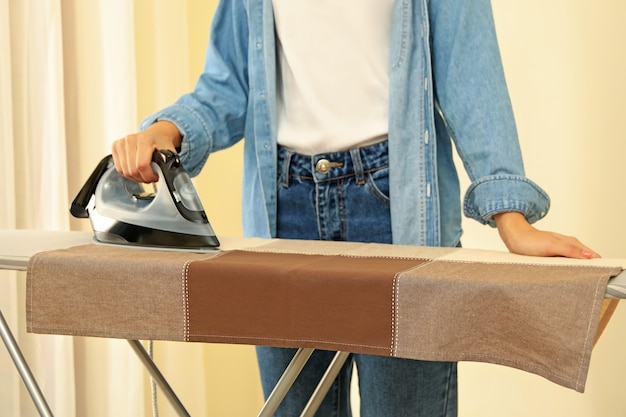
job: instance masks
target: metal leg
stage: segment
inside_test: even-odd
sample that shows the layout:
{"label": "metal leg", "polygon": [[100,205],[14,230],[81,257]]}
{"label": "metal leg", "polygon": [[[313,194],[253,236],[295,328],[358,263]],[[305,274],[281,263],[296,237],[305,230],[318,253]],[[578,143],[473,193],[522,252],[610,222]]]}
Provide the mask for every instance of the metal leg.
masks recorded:
{"label": "metal leg", "polygon": [[4,317],[0,310],[0,335],[8,351],[14,362],[17,369],[20,374],[25,385],[41,417],[52,417],[53,415],[41,391],[34,378],[26,361],[21,352],[17,343],[12,334]]}
{"label": "metal leg", "polygon": [[275,412],[289,390],[314,351],[314,348],[299,348],[286,369],[274,388],[257,417],[271,417]]}
{"label": "metal leg", "polygon": [[141,343],[136,340],[128,340],[129,343],[153,379],[161,389],[179,416],[184,417],[190,417],[190,415],[172,389],[158,368]]}
{"label": "metal leg", "polygon": [[344,352],[338,351],[335,355],[332,361],[308,402],[300,417],[313,417],[341,369],[350,354],[349,352]]}

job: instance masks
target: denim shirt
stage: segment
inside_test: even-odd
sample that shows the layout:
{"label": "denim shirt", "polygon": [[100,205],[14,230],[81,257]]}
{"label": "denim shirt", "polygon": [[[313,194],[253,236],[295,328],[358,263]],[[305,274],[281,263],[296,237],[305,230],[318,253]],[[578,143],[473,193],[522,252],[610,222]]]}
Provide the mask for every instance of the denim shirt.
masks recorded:
{"label": "denim shirt", "polygon": [[[389,140],[391,212],[393,241],[397,244],[451,246],[458,244],[461,234],[461,207],[459,182],[452,158],[453,142],[471,181],[463,202],[464,214],[493,227],[493,214],[506,211],[521,211],[531,223],[543,217],[549,208],[549,198],[541,188],[525,177],[516,128],[503,72],[489,0],[395,0],[394,4],[389,66],[390,76]],[[214,16],[204,69],[193,92],[182,96],[176,103],[143,120],[142,129],[158,120],[168,120],[177,126],[183,137],[180,153],[183,164],[192,175],[197,175],[211,153],[229,147],[244,138],[243,223],[245,236],[274,237],[276,228],[277,161],[276,60],[272,0],[221,0]]]}

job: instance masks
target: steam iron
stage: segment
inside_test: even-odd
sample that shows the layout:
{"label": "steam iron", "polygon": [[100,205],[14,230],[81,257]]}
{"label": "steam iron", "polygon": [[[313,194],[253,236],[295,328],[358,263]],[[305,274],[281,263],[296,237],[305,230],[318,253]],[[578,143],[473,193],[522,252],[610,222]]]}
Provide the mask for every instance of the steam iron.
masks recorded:
{"label": "steam iron", "polygon": [[116,171],[111,154],[102,159],[71,204],[70,211],[73,216],[79,218],[89,218],[94,232],[94,243],[136,246],[167,250],[183,250],[195,252],[215,251],[220,244],[210,224],[188,173],[182,166],[178,155],[168,150],[154,151],[151,165],[159,175],[159,182],[152,184],[144,184],[128,179]]}

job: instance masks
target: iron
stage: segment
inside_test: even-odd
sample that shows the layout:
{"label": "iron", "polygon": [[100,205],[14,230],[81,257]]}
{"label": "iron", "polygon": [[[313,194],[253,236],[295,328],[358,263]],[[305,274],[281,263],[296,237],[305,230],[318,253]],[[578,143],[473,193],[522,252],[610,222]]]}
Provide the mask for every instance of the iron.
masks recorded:
{"label": "iron", "polygon": [[211,226],[189,175],[182,165],[177,154],[168,150],[154,151],[151,165],[159,175],[158,183],[145,184],[128,179],[116,171],[111,154],[102,159],[81,189],[71,204],[70,211],[75,218],[90,218],[95,243],[202,252],[217,250],[220,244]]}

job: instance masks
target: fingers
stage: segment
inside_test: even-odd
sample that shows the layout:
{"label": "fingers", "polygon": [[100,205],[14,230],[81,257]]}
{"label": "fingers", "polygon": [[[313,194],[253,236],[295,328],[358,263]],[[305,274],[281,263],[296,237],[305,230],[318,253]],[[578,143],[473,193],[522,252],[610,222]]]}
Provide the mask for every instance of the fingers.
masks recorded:
{"label": "fingers", "polygon": [[527,222],[521,213],[511,212],[505,212],[494,216],[500,236],[510,252],[523,255],[538,256],[560,256],[581,259],[599,258],[600,255],[587,246],[583,244],[576,238],[552,232],[539,230]]}
{"label": "fingers", "polygon": [[113,159],[117,170],[126,177],[136,181],[148,183],[158,181],[158,176],[151,167],[152,156],[157,147],[154,141],[147,135],[142,132],[129,135],[113,143],[112,150]]}
{"label": "fingers", "polygon": [[555,240],[552,246],[553,256],[563,256],[571,258],[585,259],[600,258],[600,255],[574,237],[562,235],[557,233],[551,233]]}
{"label": "fingers", "polygon": [[144,131],[134,134],[129,135],[114,142],[112,146],[112,154],[115,166],[118,172],[126,177],[136,181],[148,183],[158,181],[158,176],[151,167],[152,156],[155,150],[166,149],[175,151],[177,146],[180,146],[182,138],[177,128],[173,123],[165,121],[160,121],[153,124]]}
{"label": "fingers", "polygon": [[559,256],[578,259],[584,259],[599,258],[600,255],[574,237],[562,235],[557,233],[537,230],[533,229],[532,231],[518,237],[507,245],[511,252],[525,255],[538,256]]}

